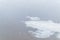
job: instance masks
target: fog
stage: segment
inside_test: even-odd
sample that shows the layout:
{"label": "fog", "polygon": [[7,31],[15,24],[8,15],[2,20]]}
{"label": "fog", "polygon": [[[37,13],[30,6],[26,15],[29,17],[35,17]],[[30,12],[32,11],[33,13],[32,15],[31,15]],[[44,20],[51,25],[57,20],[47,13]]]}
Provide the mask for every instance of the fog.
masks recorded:
{"label": "fog", "polygon": [[[26,31],[30,30],[34,30],[31,28],[26,28],[24,23],[20,22],[23,20],[27,20],[24,18],[27,16],[35,16],[39,17],[43,20],[44,19],[45,20],[49,20],[47,19],[52,20],[55,22],[59,23],[60,21],[60,10],[59,12],[60,8],[60,0],[0,0],[0,40],[39,40],[39,39],[32,37],[34,36],[30,34]],[[52,38],[47,38],[46,40],[50,40],[48,39],[53,40],[58,40],[54,37],[50,37]],[[45,40],[45,39],[41,39],[41,40]]]}

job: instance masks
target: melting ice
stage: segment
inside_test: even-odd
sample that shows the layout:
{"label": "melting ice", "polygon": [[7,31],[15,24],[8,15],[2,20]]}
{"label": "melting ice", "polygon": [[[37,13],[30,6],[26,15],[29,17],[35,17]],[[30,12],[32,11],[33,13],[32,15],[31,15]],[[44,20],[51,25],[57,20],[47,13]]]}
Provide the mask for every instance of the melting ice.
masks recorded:
{"label": "melting ice", "polygon": [[56,36],[56,38],[60,38],[60,23],[55,23],[52,21],[51,20],[45,21],[40,20],[40,18],[38,17],[32,17],[28,16],[25,18],[29,18],[29,20],[28,21],[24,21],[24,22],[26,26],[27,27],[31,27],[35,29],[35,28],[38,29],[34,32],[35,31],[28,31],[31,32],[35,37],[40,38],[47,38],[54,34],[55,32],[59,32],[58,33]]}

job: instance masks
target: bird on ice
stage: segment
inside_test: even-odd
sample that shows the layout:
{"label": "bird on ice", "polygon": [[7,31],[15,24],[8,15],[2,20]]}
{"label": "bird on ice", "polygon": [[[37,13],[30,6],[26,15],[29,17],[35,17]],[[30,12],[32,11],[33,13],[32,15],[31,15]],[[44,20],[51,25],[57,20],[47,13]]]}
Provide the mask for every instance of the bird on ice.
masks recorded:
{"label": "bird on ice", "polygon": [[31,32],[35,37],[40,38],[46,38],[50,37],[50,36],[55,34],[56,31],[57,33],[56,38],[60,38],[60,23],[55,23],[51,20],[45,21],[39,19],[41,18],[37,17],[32,17],[28,16],[25,18],[29,18],[29,20],[28,21],[24,21],[24,22],[26,26],[27,27],[31,27],[38,30],[34,31],[36,32],[32,31],[28,31]]}

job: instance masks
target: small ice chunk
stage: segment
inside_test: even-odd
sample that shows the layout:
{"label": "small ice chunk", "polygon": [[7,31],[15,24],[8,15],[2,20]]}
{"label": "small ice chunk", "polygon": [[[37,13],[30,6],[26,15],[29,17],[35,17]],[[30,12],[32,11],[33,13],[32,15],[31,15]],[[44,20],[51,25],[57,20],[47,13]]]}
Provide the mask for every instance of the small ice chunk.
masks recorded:
{"label": "small ice chunk", "polygon": [[32,17],[28,16],[25,18],[28,18],[33,21],[37,21],[41,19],[38,17]]}

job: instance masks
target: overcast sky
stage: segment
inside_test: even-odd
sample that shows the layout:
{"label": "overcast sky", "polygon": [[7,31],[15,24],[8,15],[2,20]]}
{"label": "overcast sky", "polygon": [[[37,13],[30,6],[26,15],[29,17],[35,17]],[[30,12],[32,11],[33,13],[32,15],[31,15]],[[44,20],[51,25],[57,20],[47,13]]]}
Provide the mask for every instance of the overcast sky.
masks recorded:
{"label": "overcast sky", "polygon": [[12,18],[16,18],[20,19],[24,18],[24,17],[29,15],[30,16],[38,16],[42,18],[43,19],[51,19],[57,21],[59,21],[60,19],[60,0],[0,0],[0,15],[1,17],[0,18],[7,18],[5,17]]}

